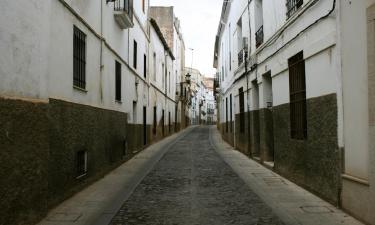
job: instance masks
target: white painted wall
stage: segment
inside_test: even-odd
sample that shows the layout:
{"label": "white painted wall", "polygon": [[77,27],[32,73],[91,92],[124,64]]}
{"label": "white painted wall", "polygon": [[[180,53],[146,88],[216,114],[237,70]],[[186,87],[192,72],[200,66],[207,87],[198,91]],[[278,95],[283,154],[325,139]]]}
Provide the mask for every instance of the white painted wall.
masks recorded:
{"label": "white painted wall", "polygon": [[[108,4],[104,1],[62,0],[49,1],[41,3],[34,0],[21,0],[17,2],[6,0],[0,3],[0,47],[1,51],[0,60],[0,96],[7,96],[27,98],[38,98],[46,100],[54,98],[76,103],[129,113],[129,122],[142,123],[143,106],[147,106],[147,123],[152,125],[153,115],[153,98],[158,99],[156,103],[166,110],[166,117],[169,110],[174,123],[175,97],[177,76],[181,76],[182,72],[173,73],[177,67],[181,67],[184,62],[181,56],[177,64],[170,56],[165,57],[165,50],[154,31],[152,41],[149,33],[148,12],[149,1],[146,1],[146,12],[142,11],[141,1],[134,1],[134,28],[121,30],[114,18],[113,3]],[[87,35],[86,82],[86,90],[82,91],[73,88],[73,28],[74,24]],[[160,87],[161,78],[156,81],[154,89],[150,78],[152,71],[147,71],[147,77],[144,79],[143,58],[145,53],[147,57],[147,70],[152,69],[150,65],[154,51],[156,51],[159,63],[164,60],[167,68],[171,73],[168,95],[169,100],[160,97],[160,91],[165,91]],[[115,102],[115,60],[122,64],[122,102]],[[137,69],[133,69],[133,40],[137,40],[138,46]],[[184,53],[182,37],[174,52]],[[133,101],[137,101],[137,120],[133,120]],[[104,39],[103,44],[100,39],[101,35]],[[75,17],[74,13],[80,15]],[[161,70],[158,76],[162,75]]]}

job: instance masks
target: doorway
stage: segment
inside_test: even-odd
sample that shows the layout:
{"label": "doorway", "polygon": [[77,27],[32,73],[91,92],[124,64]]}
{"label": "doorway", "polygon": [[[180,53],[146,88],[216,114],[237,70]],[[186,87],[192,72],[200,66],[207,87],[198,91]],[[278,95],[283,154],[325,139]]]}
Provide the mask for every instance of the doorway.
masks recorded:
{"label": "doorway", "polygon": [[143,144],[146,145],[147,145],[147,109],[144,105],[143,110]]}

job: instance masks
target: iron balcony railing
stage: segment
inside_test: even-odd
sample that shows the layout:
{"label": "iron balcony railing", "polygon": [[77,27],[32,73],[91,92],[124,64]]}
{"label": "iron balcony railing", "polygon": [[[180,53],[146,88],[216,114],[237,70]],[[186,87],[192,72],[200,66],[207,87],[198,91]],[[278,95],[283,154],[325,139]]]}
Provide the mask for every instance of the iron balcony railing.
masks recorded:
{"label": "iron balcony railing", "polygon": [[132,27],[133,21],[133,0],[107,0],[107,4],[109,2],[113,2],[114,11],[116,12],[115,16],[119,16],[121,20],[120,21],[121,26],[125,28]]}
{"label": "iron balcony railing", "polygon": [[126,12],[129,16],[132,16],[133,14],[133,0],[112,0],[114,3],[114,10],[117,11],[122,11]]}
{"label": "iron balcony railing", "polygon": [[255,35],[256,37],[256,48],[257,48],[263,44],[264,39],[263,24],[258,30]]}
{"label": "iron balcony railing", "polygon": [[287,8],[287,18],[291,17],[303,4],[303,0],[287,0],[286,6]]}

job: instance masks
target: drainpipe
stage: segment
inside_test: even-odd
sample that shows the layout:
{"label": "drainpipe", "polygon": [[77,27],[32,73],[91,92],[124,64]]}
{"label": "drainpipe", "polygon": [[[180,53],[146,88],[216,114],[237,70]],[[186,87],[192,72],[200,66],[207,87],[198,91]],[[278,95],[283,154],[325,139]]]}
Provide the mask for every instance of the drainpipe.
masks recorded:
{"label": "drainpipe", "polygon": [[100,97],[102,103],[103,101],[103,72],[104,68],[103,61],[103,46],[104,42],[103,31],[103,5],[104,1],[101,1],[101,5],[100,20],[100,34],[101,38],[100,53]]}
{"label": "drainpipe", "polygon": [[247,6],[248,10],[249,28],[249,51],[246,57],[245,58],[245,68],[247,87],[246,86],[247,104],[248,122],[248,150],[251,157],[252,155],[250,145],[250,109],[249,88],[249,80],[248,67],[248,63],[247,58],[250,56],[252,49],[251,29],[250,4],[252,0],[248,0],[248,4]]}

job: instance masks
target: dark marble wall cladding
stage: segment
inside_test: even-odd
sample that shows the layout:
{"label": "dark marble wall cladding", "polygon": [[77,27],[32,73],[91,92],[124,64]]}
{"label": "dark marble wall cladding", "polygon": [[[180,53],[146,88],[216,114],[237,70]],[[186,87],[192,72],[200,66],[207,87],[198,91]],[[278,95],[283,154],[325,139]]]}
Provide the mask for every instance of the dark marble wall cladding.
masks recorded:
{"label": "dark marble wall cladding", "polygon": [[[128,156],[126,151],[127,127],[127,114],[123,113],[76,104],[51,99],[49,106],[50,131],[49,132],[50,138],[49,175],[48,179],[49,187],[49,202],[53,205],[57,204],[74,193],[81,189],[118,165]],[[77,152],[83,150],[87,151],[88,162],[87,167],[88,171],[85,177],[77,179]]]}
{"label": "dark marble wall cladding", "polygon": [[[330,95],[324,96],[307,100],[307,124],[308,136],[306,140],[297,140],[291,139],[290,124],[290,105],[286,104],[274,107],[271,109],[263,109],[246,113],[245,120],[245,133],[240,132],[239,114],[236,115],[235,138],[235,147],[240,151],[249,156],[256,157],[260,157],[261,162],[274,160],[275,164],[275,171],[281,174],[291,180],[315,193],[334,204],[338,204],[341,184],[340,174],[342,157],[338,147],[337,128],[337,101],[335,93]],[[232,133],[226,131],[226,124],[222,123],[219,127],[224,140],[233,145],[233,141],[231,141]]]}
{"label": "dark marble wall cladding", "polygon": [[273,124],[273,114],[271,109],[261,109],[259,112],[259,129],[260,141],[259,145],[260,149],[260,157],[262,161],[273,161],[274,159],[274,145]]}
{"label": "dark marble wall cladding", "polygon": [[336,95],[334,94],[307,100],[307,140],[297,140],[291,139],[290,130],[290,105],[288,104],[278,106],[273,108],[275,163],[275,170],[295,182],[314,192],[333,203],[337,204],[339,200],[339,192],[341,184],[340,174],[341,168],[340,151],[338,147],[337,130],[337,102]]}
{"label": "dark marble wall cladding", "polygon": [[228,128],[227,130],[227,125],[226,123],[222,123],[221,126],[221,132],[223,139],[231,145],[234,146],[234,131],[235,127],[234,124],[234,120],[232,123],[232,128],[231,126],[231,122],[228,122]]}
{"label": "dark marble wall cladding", "polygon": [[48,187],[48,165],[49,153],[48,104],[44,103],[36,103],[17,100],[3,99],[0,98],[0,200],[0,225],[25,224],[31,224],[46,214],[48,205],[47,203]]}
{"label": "dark marble wall cladding", "polygon": [[260,157],[260,122],[259,118],[260,114],[259,110],[255,110],[250,112],[250,145],[251,155],[254,157]]}
{"label": "dark marble wall cladding", "polygon": [[[162,133],[162,126],[158,126],[158,135],[154,138],[150,124],[146,126],[147,144],[144,143],[144,125],[127,124],[127,114],[119,112],[71,103],[50,98],[49,103],[36,103],[25,101],[4,99],[0,99],[0,188],[1,198],[0,225],[27,224],[33,224],[45,216],[48,210],[100,178],[132,157],[146,146],[175,132],[175,125],[164,127],[164,137]],[[87,174],[79,179],[77,172],[77,151],[87,150]]]}
{"label": "dark marble wall cladding", "polygon": [[[243,115],[243,121],[240,120],[241,115],[239,114],[236,115],[235,118],[237,122],[235,124],[235,132],[236,130],[235,141],[236,149],[237,149],[244,154],[248,156],[250,156],[249,147],[250,149],[249,142],[250,144],[249,133],[249,119],[248,113],[245,112]],[[241,123],[243,123],[242,127],[242,131],[241,128]]]}

